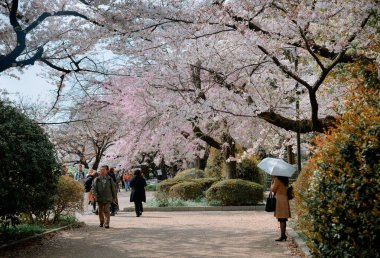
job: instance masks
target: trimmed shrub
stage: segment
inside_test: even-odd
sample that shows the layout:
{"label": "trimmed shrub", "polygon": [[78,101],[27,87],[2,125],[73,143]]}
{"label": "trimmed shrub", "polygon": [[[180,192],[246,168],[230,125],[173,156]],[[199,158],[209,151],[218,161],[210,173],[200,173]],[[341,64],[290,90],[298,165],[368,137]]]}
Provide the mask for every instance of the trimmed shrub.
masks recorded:
{"label": "trimmed shrub", "polygon": [[171,187],[181,182],[183,182],[183,180],[173,179],[167,179],[157,184],[156,191],[163,194],[169,194],[169,191]]}
{"label": "trimmed shrub", "polygon": [[195,199],[203,195],[203,191],[202,186],[200,183],[194,182],[183,182],[175,185],[171,187],[169,192],[169,196],[173,198],[177,198],[185,200],[190,200]]}
{"label": "trimmed shrub", "polygon": [[174,179],[179,180],[186,180],[200,178],[204,178],[205,176],[205,174],[203,170],[198,169],[194,168],[190,168],[182,171],[176,174],[176,175],[174,178]]}
{"label": "trimmed shrub", "polygon": [[243,159],[242,162],[237,164],[237,169],[236,174],[237,178],[245,180],[248,180],[257,183],[261,185],[264,185],[264,172],[260,170],[257,166],[258,162],[257,161],[254,157]]}
{"label": "trimmed shrub", "polygon": [[54,221],[58,221],[62,215],[74,215],[78,211],[82,211],[84,197],[83,199],[84,190],[83,185],[76,181],[70,177],[66,176],[61,176],[58,183],[58,194],[57,194],[54,208],[53,212],[54,216]]}
{"label": "trimmed shrub", "polygon": [[308,244],[313,254],[317,257],[380,257],[380,154],[380,97],[379,90],[361,87],[353,91],[345,104],[346,112],[342,115],[339,126],[332,130],[326,135],[321,136],[316,139],[316,151],[297,181],[296,202],[301,204],[297,211],[300,222],[308,239]]}
{"label": "trimmed shrub", "polygon": [[206,195],[207,201],[211,204],[216,204],[226,206],[255,205],[263,201],[263,186],[256,183],[244,180],[238,179],[227,179],[214,184],[211,188],[207,190]]}
{"label": "trimmed shrub", "polygon": [[211,147],[210,151],[205,170],[205,176],[211,178],[217,178],[221,179],[223,176],[224,165],[224,161],[222,153],[218,149],[212,148]]}
{"label": "trimmed shrub", "polygon": [[38,220],[49,210],[53,207],[57,188],[58,179],[61,172],[56,157],[54,147],[44,130],[30,119],[16,109],[0,101],[0,201],[0,216],[18,215],[22,213],[28,214],[31,220],[37,219]]}
{"label": "trimmed shrub", "polygon": [[207,190],[215,183],[219,181],[219,179],[215,178],[201,178],[199,179],[193,179],[192,182],[196,182],[196,183],[200,184],[200,185],[202,189],[202,191],[206,191]]}

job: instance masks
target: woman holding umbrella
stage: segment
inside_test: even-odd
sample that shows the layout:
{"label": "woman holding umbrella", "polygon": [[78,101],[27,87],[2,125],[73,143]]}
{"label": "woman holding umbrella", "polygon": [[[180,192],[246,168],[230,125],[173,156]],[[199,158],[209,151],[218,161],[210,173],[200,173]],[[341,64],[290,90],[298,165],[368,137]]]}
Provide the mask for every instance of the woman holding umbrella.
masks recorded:
{"label": "woman holding umbrella", "polygon": [[274,215],[280,223],[281,237],[274,241],[287,241],[286,230],[286,224],[287,220],[291,217],[290,210],[289,201],[287,193],[289,182],[289,177],[291,177],[295,171],[295,168],[291,165],[280,159],[270,158],[264,158],[257,166],[262,169],[267,173],[273,177],[271,187],[271,191],[275,194],[276,200],[276,207]]}
{"label": "woman holding umbrella", "polygon": [[291,216],[289,202],[287,194],[287,190],[289,183],[289,179],[288,177],[278,176],[274,176],[272,180],[271,189],[271,191],[275,194],[276,198],[276,209],[274,215],[278,220],[280,223],[281,237],[275,240],[276,241],[285,241],[287,240],[286,231],[286,223]]}

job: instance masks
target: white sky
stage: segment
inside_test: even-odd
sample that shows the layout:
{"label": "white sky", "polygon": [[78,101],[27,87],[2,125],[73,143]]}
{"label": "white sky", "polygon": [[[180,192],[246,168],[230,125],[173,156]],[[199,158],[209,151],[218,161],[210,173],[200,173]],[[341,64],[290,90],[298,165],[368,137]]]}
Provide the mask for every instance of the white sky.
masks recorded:
{"label": "white sky", "polygon": [[53,97],[52,91],[57,86],[51,84],[44,78],[38,76],[38,74],[43,72],[42,67],[38,65],[34,65],[24,69],[22,74],[15,69],[11,72],[20,78],[20,81],[16,78],[11,77],[7,75],[0,75],[0,89],[5,89],[9,93],[11,94],[7,96],[13,101],[19,97],[14,93],[19,93],[20,97],[27,99],[29,99],[34,102],[41,101],[48,102]]}

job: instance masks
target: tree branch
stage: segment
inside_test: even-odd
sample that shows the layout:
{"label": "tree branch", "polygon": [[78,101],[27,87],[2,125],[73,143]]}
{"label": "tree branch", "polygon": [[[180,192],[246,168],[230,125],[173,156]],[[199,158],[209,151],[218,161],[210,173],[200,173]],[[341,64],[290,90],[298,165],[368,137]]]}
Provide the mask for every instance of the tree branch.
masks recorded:
{"label": "tree branch", "polygon": [[193,132],[195,135],[195,136],[204,141],[211,146],[215,148],[220,150],[222,145],[216,140],[212,137],[206,134],[193,122],[192,125]]}
{"label": "tree branch", "polygon": [[315,132],[313,131],[324,133],[329,127],[334,127],[337,120],[334,116],[328,116],[324,118],[318,119],[319,124],[321,125],[320,128],[314,128],[312,120],[307,119],[299,120],[300,121],[290,119],[276,113],[272,111],[263,112],[258,114],[258,117],[266,121],[271,124],[290,131],[304,133]]}
{"label": "tree branch", "polygon": [[278,58],[271,54],[263,47],[259,45],[258,44],[258,48],[265,54],[273,60],[273,61],[283,72],[291,77],[304,86],[309,90],[312,90],[312,86],[302,79],[297,75],[287,68],[287,66],[286,66],[279,61]]}

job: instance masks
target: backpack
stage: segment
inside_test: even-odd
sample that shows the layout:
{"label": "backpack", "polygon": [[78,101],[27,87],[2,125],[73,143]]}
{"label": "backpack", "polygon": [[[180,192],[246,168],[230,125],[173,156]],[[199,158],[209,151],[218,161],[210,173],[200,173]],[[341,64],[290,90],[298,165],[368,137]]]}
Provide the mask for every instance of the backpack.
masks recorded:
{"label": "backpack", "polygon": [[292,185],[290,185],[287,189],[287,194],[288,200],[290,200],[294,199],[294,190]]}
{"label": "backpack", "polygon": [[84,183],[85,190],[86,192],[90,192],[92,187],[93,178],[94,177],[90,176],[88,177],[87,177]]}

